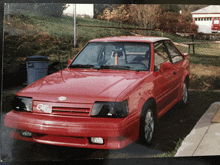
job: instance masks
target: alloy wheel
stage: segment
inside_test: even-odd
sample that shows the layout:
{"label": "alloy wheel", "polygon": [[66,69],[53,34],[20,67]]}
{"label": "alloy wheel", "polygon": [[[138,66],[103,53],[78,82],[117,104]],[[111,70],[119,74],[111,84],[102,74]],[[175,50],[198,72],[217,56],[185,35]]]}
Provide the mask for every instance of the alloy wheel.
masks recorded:
{"label": "alloy wheel", "polygon": [[184,83],[183,88],[183,103],[186,104],[187,102],[188,97],[188,93],[186,83]]}
{"label": "alloy wheel", "polygon": [[148,143],[152,140],[154,129],[154,122],[153,113],[151,109],[148,109],[148,110],[145,117],[145,124],[144,128],[145,134],[145,139]]}

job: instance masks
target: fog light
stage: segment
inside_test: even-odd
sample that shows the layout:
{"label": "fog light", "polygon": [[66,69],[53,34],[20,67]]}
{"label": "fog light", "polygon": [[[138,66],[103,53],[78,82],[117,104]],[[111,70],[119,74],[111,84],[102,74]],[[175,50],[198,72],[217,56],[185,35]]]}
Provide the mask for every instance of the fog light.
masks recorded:
{"label": "fog light", "polygon": [[93,143],[100,144],[104,144],[104,142],[103,138],[99,137],[91,137],[91,142]]}
{"label": "fog light", "polygon": [[32,137],[32,133],[28,131],[20,131],[22,130],[19,131],[21,136],[26,137]]}

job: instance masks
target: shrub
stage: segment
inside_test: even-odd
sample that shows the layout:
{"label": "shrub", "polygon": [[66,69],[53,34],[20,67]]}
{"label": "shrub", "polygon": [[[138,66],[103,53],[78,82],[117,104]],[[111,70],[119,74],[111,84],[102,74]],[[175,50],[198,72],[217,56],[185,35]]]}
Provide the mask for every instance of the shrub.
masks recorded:
{"label": "shrub", "polygon": [[189,33],[196,32],[198,28],[198,26],[194,24],[185,17],[179,14],[180,13],[175,13],[167,12],[169,13],[164,13],[159,16],[159,29],[162,29],[164,31],[173,32],[177,33],[175,32]]}

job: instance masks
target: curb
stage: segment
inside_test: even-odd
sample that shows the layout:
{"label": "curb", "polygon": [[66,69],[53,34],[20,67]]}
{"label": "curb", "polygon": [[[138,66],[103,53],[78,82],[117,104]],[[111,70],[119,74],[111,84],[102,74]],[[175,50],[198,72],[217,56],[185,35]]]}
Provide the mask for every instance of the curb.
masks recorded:
{"label": "curb", "polygon": [[[199,156],[196,152],[201,144],[202,141],[204,137],[207,133],[211,125],[211,122],[213,118],[217,112],[220,107],[220,102],[216,102],[212,104],[211,105],[209,108],[196,124],[195,126],[190,133],[186,136],[176,154],[175,153],[175,157],[188,156]],[[214,155],[215,155],[215,153],[211,153]],[[205,150],[206,150],[206,148],[202,149]],[[211,138],[210,140],[212,140]],[[217,145],[216,147],[218,147]]]}

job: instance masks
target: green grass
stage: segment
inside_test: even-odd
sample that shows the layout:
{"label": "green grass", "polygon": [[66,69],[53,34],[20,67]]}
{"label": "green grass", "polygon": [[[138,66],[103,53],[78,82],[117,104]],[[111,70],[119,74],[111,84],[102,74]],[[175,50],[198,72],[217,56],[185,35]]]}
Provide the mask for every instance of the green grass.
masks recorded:
{"label": "green grass", "polygon": [[[51,57],[51,63],[59,59],[60,58],[62,63],[67,63],[68,59],[74,57],[81,47],[82,48],[90,39],[112,36],[130,35],[129,31],[121,29],[110,29],[85,27],[77,26],[77,38],[78,48],[74,48],[73,37],[74,37],[73,28],[73,18],[71,17],[56,18],[50,17],[43,17],[32,15],[28,17],[15,16],[11,18],[9,23],[4,24],[5,29],[11,28],[18,29],[28,29],[28,25],[34,26],[34,31],[39,32],[35,35],[5,35],[4,40],[4,64],[9,64],[18,63],[17,57],[25,57],[38,54]],[[89,18],[77,18],[77,24],[91,25],[112,26],[118,26],[118,24],[114,22],[110,22],[102,20],[98,20]],[[128,24],[123,26],[129,26]]]}
{"label": "green grass", "polygon": [[[199,64],[207,66],[211,65],[214,66],[220,66],[220,56],[214,55],[214,53],[211,55],[204,54],[200,54],[190,55],[189,58],[190,62],[194,64]],[[206,51],[208,51],[207,49]]]}
{"label": "green grass", "polygon": [[220,48],[220,44],[195,44],[195,53],[197,54],[190,54],[189,57],[190,63],[195,65],[200,66],[200,70],[198,66],[194,72],[193,70],[194,75],[193,76],[193,80],[191,85],[190,88],[195,89],[205,90],[209,90],[220,89],[220,72],[219,74],[220,68],[220,54],[219,50]]}
{"label": "green grass", "polygon": [[[69,38],[74,36],[74,25],[73,18],[68,16],[60,18],[49,17],[33,16],[29,18],[31,19],[30,20],[35,27],[40,30],[46,31],[50,35],[63,38],[63,37],[67,37]],[[109,36],[128,35],[129,32],[125,30],[121,29],[111,29],[105,30],[107,29],[101,28],[87,27],[77,26],[77,38],[79,43],[83,42],[81,45],[86,43],[87,42],[91,39]],[[81,25],[102,26],[109,26],[118,27],[118,24],[114,22],[109,22],[104,20],[100,20],[88,18],[77,18],[77,25]],[[123,25],[126,27],[131,27],[128,25]]]}
{"label": "green grass", "polygon": [[213,55],[215,56],[220,57],[220,43],[210,44],[204,43],[204,44],[202,43],[200,44],[195,44],[195,53],[201,55],[213,56]]}
{"label": "green grass", "polygon": [[157,157],[174,157],[177,152],[177,151],[181,145],[183,140],[184,139],[180,139],[176,142],[172,142],[176,145],[174,150],[173,151],[169,151],[162,154],[157,155]]}

